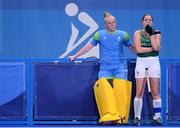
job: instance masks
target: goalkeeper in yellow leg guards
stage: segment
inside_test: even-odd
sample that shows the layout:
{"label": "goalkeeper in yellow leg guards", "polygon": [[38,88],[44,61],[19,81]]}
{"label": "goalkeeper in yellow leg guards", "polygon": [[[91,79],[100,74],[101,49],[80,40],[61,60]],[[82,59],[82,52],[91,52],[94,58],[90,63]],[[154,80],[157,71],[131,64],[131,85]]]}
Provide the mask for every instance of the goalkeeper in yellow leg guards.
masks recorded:
{"label": "goalkeeper in yellow leg guards", "polygon": [[82,48],[74,55],[69,57],[71,61],[75,60],[78,57],[84,54],[98,44],[99,44],[100,58],[100,70],[98,75],[99,79],[95,84],[94,89],[95,96],[100,116],[99,123],[103,124],[107,124],[118,123],[118,124],[127,123],[128,119],[129,108],[131,93],[131,82],[127,81],[127,62],[124,55],[123,50],[123,45],[124,45],[134,51],[134,46],[132,42],[130,41],[128,33],[124,31],[116,29],[116,20],[114,16],[107,12],[105,12],[104,17],[105,29],[96,32],[91,40]]}

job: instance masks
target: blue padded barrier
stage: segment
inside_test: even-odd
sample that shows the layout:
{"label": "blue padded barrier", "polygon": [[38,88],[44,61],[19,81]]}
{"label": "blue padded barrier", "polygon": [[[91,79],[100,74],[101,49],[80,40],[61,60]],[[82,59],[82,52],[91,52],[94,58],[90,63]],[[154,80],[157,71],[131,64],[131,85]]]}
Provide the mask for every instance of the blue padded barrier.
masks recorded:
{"label": "blue padded barrier", "polygon": [[[33,59],[15,60],[13,59],[3,60],[1,58],[0,65],[0,124],[6,125],[7,124],[22,124],[30,126],[38,124],[98,124],[98,113],[96,105],[92,88],[97,78],[99,67],[95,60],[91,61],[84,60],[84,61],[71,62],[67,62],[67,60],[63,60],[60,62],[54,62],[55,59],[49,59],[45,60],[39,59]],[[162,73],[161,86],[161,94],[163,102],[163,120],[165,125],[169,125],[180,124],[179,97],[178,90],[180,90],[178,85],[180,81],[178,79],[180,71],[180,65],[179,60],[161,60]],[[133,89],[132,94],[130,114],[130,120],[133,119],[133,99],[135,95],[135,87],[136,87],[134,75],[135,61],[130,60],[128,67],[128,79],[133,82]],[[149,96],[146,89],[145,96],[143,100],[144,104],[142,114],[143,123],[149,123],[152,115],[150,104]],[[166,114],[168,115],[166,119]]]}
{"label": "blue padded barrier", "polygon": [[37,120],[98,120],[98,112],[97,112],[95,100],[93,92],[93,85],[97,79],[97,75],[99,68],[98,64],[96,62],[86,61],[78,63],[69,63],[65,62],[57,63],[50,63],[46,62],[42,63],[35,63],[34,69],[35,75],[35,96],[34,103],[35,101],[34,114],[34,119]]}
{"label": "blue padded barrier", "polygon": [[180,120],[180,108],[179,110],[180,102],[180,92],[179,94],[180,88],[180,77],[179,79],[180,73],[180,63],[176,63],[172,64],[169,64],[168,67],[168,119],[171,120]]}
{"label": "blue padded barrier", "polygon": [[25,93],[26,95],[25,82],[25,63],[17,62],[0,62],[0,119],[3,120],[16,119],[14,120],[21,119],[25,119],[26,117],[26,98]]}

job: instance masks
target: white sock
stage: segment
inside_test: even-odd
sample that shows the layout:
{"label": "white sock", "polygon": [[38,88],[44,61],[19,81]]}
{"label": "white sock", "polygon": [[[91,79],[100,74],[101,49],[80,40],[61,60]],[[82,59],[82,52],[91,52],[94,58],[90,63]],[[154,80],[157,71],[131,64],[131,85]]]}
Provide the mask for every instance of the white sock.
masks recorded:
{"label": "white sock", "polygon": [[162,107],[161,103],[161,99],[156,99],[158,100],[153,100],[153,112],[154,110],[155,119],[160,118],[161,118],[161,109]]}
{"label": "white sock", "polygon": [[139,98],[135,97],[134,100],[134,109],[135,117],[139,117],[137,118],[141,119],[141,113],[143,104],[142,99],[143,98]]}

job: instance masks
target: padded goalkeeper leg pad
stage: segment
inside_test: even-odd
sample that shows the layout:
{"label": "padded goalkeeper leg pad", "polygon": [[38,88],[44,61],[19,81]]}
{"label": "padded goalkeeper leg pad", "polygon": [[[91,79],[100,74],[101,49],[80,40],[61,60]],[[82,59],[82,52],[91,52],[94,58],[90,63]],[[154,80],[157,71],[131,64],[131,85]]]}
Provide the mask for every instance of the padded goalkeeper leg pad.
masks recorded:
{"label": "padded goalkeeper leg pad", "polygon": [[117,106],[115,97],[114,92],[111,86],[107,80],[106,78],[102,78],[97,81],[96,82],[94,86],[94,92],[100,116],[99,123],[101,123],[109,121],[116,121],[120,119],[119,116],[117,109]]}
{"label": "padded goalkeeper leg pad", "polygon": [[117,102],[116,102],[117,104],[117,108],[119,115],[121,119],[117,122],[115,123],[124,124],[122,123],[127,123],[128,121],[129,113],[130,105],[131,97],[132,83],[129,81],[121,79],[114,79],[113,82],[113,88],[114,92]]}

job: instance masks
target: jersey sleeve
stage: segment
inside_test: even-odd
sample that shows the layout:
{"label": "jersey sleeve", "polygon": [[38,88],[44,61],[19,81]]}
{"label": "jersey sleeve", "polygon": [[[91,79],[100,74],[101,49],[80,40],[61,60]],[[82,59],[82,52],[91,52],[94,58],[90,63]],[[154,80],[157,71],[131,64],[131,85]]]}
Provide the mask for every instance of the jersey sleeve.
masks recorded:
{"label": "jersey sleeve", "polygon": [[98,31],[94,34],[93,39],[92,37],[90,41],[93,46],[96,46],[99,42],[99,32]]}
{"label": "jersey sleeve", "polygon": [[132,41],[130,40],[129,35],[126,31],[124,37],[124,45],[128,47],[132,45]]}

